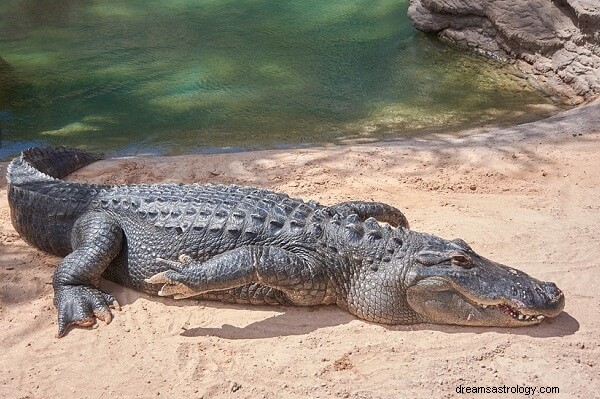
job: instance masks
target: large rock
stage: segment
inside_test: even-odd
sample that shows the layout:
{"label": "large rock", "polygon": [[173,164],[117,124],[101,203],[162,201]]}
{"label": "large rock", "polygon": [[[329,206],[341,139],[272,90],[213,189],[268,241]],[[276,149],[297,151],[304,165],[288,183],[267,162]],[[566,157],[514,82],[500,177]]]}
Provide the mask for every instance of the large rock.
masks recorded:
{"label": "large rock", "polygon": [[583,31],[589,35],[596,35],[596,39],[599,39],[600,33],[600,2],[597,0],[563,0],[563,4],[566,3],[566,5],[572,9],[575,14],[580,27]]}
{"label": "large rock", "polygon": [[516,60],[519,67],[525,72],[534,76],[546,90],[559,96],[566,102],[575,104],[591,100],[600,96],[600,0],[410,0],[408,14],[415,27],[423,31],[435,33],[444,39],[499,60]]}

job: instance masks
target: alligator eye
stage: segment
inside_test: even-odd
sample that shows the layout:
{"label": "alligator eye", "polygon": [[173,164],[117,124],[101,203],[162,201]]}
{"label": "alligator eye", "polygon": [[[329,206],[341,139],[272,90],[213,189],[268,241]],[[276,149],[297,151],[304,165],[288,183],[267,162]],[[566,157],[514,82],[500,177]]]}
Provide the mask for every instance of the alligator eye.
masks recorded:
{"label": "alligator eye", "polygon": [[453,254],[451,260],[451,264],[455,266],[459,266],[468,269],[473,267],[473,262],[471,258],[468,255],[464,254]]}

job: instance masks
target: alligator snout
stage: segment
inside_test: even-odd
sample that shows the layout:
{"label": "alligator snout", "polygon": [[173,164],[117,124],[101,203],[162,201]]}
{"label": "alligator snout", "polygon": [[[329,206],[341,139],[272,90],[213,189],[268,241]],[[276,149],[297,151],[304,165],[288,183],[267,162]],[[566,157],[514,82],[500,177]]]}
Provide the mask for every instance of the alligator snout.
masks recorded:
{"label": "alligator snout", "polygon": [[543,282],[542,288],[548,297],[553,298],[557,298],[562,297],[564,296],[561,290],[557,287],[555,283],[551,282]]}
{"label": "alligator snout", "polygon": [[550,282],[542,282],[537,286],[542,292],[542,299],[540,305],[540,310],[545,316],[554,317],[560,313],[563,309],[565,305],[565,299],[564,294],[554,283]]}

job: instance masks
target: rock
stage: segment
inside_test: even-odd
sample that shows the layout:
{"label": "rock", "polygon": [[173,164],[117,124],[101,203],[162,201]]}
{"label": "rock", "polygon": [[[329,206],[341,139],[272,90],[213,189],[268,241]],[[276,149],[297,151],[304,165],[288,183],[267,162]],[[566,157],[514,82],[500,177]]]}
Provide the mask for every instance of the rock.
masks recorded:
{"label": "rock", "polygon": [[577,30],[571,20],[550,2],[546,0],[527,0],[523,1],[504,0],[490,1],[485,13],[503,37],[509,42],[515,42],[523,49],[535,52],[547,53],[561,48],[565,40],[572,37]]}
{"label": "rock", "polygon": [[230,387],[230,392],[234,393],[241,389],[242,387],[239,383],[235,382],[233,382]]}
{"label": "rock", "polygon": [[[598,0],[563,0],[563,3],[570,7],[575,14],[580,27],[585,33],[593,36],[594,34],[598,35],[600,28],[600,8]],[[597,35],[596,39],[599,39]]]}
{"label": "rock", "polygon": [[499,60],[516,60],[516,65],[524,72],[534,77],[543,90],[560,97],[567,103],[574,104],[590,101],[600,95],[600,1],[595,0],[410,0],[408,15],[415,27],[425,32],[435,33],[442,39]]}

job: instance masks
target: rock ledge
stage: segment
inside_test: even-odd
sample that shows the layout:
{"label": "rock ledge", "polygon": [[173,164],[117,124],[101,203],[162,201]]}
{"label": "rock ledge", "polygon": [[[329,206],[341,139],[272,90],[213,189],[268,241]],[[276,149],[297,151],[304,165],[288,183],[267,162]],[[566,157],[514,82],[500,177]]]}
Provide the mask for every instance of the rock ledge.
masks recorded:
{"label": "rock ledge", "polygon": [[443,39],[501,61],[515,60],[518,67],[524,72],[533,76],[543,89],[559,97],[568,104],[577,104],[590,101],[600,96],[600,0],[410,0],[408,15],[415,27],[421,31],[435,33]]}

